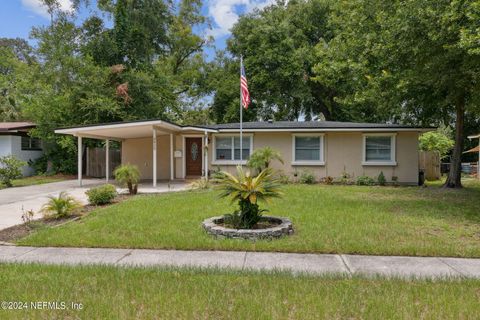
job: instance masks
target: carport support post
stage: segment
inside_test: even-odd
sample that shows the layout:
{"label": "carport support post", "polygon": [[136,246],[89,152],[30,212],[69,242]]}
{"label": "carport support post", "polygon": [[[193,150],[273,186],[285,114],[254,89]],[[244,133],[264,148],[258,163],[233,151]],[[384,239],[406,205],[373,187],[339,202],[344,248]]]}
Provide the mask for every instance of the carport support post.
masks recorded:
{"label": "carport support post", "polygon": [[82,184],[82,155],[83,151],[82,144],[82,137],[80,136],[77,137],[78,143],[78,153],[77,151],[78,157],[77,162],[78,168],[77,166],[78,176],[78,183],[81,188]]}
{"label": "carport support post", "polygon": [[157,185],[157,143],[156,130],[157,129],[153,128],[153,138],[152,136],[153,144],[152,148],[153,150],[153,187],[156,187]]}
{"label": "carport support post", "polygon": [[208,179],[208,134],[205,130],[205,141],[204,154],[205,152],[204,159],[205,162],[204,167],[205,168],[204,170],[205,174],[204,172],[205,179],[209,180]]}
{"label": "carport support post", "polygon": [[109,144],[110,144],[108,139],[106,139],[106,158],[105,156],[106,162],[106,183],[110,182],[109,181],[109,173],[110,169],[109,164]]}
{"label": "carport support post", "polygon": [[170,133],[170,180],[174,180],[174,143],[174,137],[172,133]]}

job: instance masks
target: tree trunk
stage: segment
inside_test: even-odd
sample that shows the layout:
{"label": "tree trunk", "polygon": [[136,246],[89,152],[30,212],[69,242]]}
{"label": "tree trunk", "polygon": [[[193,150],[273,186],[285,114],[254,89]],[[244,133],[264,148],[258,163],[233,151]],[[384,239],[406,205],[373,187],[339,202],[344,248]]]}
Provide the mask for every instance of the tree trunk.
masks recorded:
{"label": "tree trunk", "polygon": [[463,148],[464,123],[465,109],[465,98],[462,96],[458,101],[456,105],[456,111],[455,134],[455,144],[452,157],[450,166],[450,170],[446,181],[443,187],[448,188],[462,188],[461,179],[461,159]]}

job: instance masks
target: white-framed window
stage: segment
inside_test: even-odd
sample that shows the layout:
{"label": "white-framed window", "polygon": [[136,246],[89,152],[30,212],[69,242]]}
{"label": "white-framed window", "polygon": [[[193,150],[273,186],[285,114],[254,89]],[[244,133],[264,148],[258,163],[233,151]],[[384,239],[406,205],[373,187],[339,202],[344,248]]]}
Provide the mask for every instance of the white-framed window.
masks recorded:
{"label": "white-framed window", "polygon": [[396,149],[396,134],[374,133],[376,134],[363,134],[363,158],[362,165],[396,165],[396,155],[395,157]]}
{"label": "white-framed window", "polygon": [[42,147],[41,140],[37,138],[26,136],[22,136],[21,139],[21,150],[30,151],[41,151],[42,149]]}
{"label": "white-framed window", "polygon": [[214,147],[213,150],[214,154],[213,155],[213,164],[236,164],[240,163],[240,153],[242,149],[242,163],[245,164],[249,158],[253,148],[253,136],[250,134],[245,134],[242,138],[242,142],[243,146],[240,148],[240,135],[214,135],[213,140]]}
{"label": "white-framed window", "polygon": [[292,137],[292,165],[325,165],[324,156],[324,134],[293,134]]}

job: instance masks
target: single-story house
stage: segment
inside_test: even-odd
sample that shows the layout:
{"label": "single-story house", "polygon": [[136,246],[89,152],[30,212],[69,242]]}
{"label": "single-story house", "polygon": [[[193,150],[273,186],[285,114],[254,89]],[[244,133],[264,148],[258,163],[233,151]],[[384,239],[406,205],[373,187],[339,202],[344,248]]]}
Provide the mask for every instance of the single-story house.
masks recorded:
{"label": "single-story house", "polygon": [[[375,177],[382,171],[389,182],[395,176],[399,183],[416,185],[419,179],[418,134],[432,129],[394,124],[385,124],[319,121],[272,121],[243,123],[243,143],[240,149],[240,124],[234,123],[196,126],[180,125],[161,120],[147,120],[104,124],[58,129],[55,133],[72,135],[78,137],[78,150],[82,150],[82,138],[105,139],[107,149],[111,140],[121,141],[121,162],[133,164],[139,167],[142,179],[152,180],[155,187],[158,180],[170,180],[192,178],[204,176],[215,170],[234,171],[236,166],[240,164],[245,165],[250,154],[256,149],[269,146],[279,151],[284,159],[284,165],[276,161],[272,166],[291,176],[304,170],[310,170],[319,179],[329,176],[335,178],[347,173],[353,178],[363,175]],[[79,151],[78,166],[82,169],[82,155]],[[83,176],[79,168],[79,183]]]}
{"label": "single-story house", "polygon": [[[27,162],[30,160],[35,160],[43,155],[42,144],[41,139],[30,137],[29,132],[31,129],[36,127],[36,125],[30,122],[0,122],[0,157],[12,155],[19,159]],[[32,175],[35,173],[33,168],[29,166],[22,167],[22,172],[24,176]]]}
{"label": "single-story house", "polygon": [[465,153],[476,153],[478,154],[477,171],[477,178],[480,179],[480,172],[479,174],[480,168],[480,132],[479,134],[468,136],[468,139],[472,140],[473,139],[478,139],[478,146],[473,148],[469,150],[464,152]]}

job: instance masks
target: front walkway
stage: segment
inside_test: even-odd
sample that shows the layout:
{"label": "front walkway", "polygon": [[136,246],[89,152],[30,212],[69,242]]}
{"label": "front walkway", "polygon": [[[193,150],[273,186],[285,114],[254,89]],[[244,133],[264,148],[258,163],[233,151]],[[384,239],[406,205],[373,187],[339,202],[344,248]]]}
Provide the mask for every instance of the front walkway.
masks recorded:
{"label": "front walkway", "polygon": [[304,272],[314,274],[377,275],[387,276],[428,278],[451,277],[480,278],[480,259],[421,257],[373,256],[321,254],[308,254],[228,251],[188,251],[166,250],[126,249],[81,248],[47,248],[4,246],[0,246],[0,262],[16,262],[25,263],[34,262],[48,264],[67,264],[71,265],[86,264],[100,264],[120,266],[158,266],[231,268],[239,270],[280,270],[294,272]]}
{"label": "front walkway", "polygon": [[[22,223],[22,210],[32,210],[36,213],[34,219],[42,218],[38,212],[48,199],[48,196],[57,196],[61,191],[65,191],[74,197],[82,203],[87,205],[87,199],[85,192],[91,187],[105,183],[104,179],[83,179],[83,187],[78,187],[78,180],[69,180],[38,185],[0,189],[0,230]],[[151,185],[145,184],[139,184],[139,193],[160,193],[164,192],[185,190],[187,185],[183,182],[165,183],[159,183],[155,189]],[[119,189],[120,192],[126,192],[126,190]]]}

